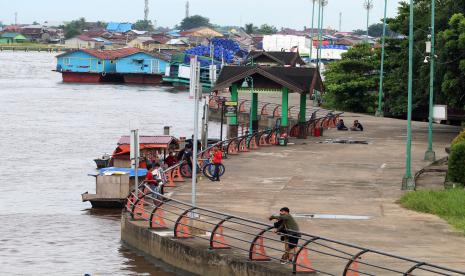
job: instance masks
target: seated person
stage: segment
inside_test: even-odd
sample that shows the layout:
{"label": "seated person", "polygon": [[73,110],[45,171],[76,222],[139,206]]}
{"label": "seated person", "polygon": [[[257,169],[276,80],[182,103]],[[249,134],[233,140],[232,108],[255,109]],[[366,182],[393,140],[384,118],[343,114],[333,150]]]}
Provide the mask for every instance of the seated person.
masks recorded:
{"label": "seated person", "polygon": [[345,125],[343,119],[340,119],[336,126],[337,128],[337,130],[343,131],[347,131],[348,129]]}
{"label": "seated person", "polygon": [[357,120],[355,120],[353,125],[350,129],[353,131],[362,131],[364,130],[362,124]]}
{"label": "seated person", "polygon": [[178,160],[172,151],[170,151],[168,156],[165,160],[165,164],[169,167],[175,166],[178,161]]}

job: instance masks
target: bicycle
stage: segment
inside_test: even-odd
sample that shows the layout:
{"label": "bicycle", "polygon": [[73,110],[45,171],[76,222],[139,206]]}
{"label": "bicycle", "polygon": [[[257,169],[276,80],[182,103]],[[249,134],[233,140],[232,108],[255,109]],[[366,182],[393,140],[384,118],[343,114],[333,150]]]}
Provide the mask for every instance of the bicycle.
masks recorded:
{"label": "bicycle", "polygon": [[[207,177],[211,180],[213,179],[213,176],[215,172],[215,164],[210,160],[212,159],[206,159],[207,161],[208,162],[204,163],[202,170],[203,175]],[[219,164],[219,177],[223,176],[223,175],[225,172],[225,167],[223,164]]]}
{"label": "bicycle", "polygon": [[[197,168],[197,173],[201,173],[206,177],[210,179],[212,179],[214,174],[215,167],[211,160],[212,159],[198,159],[202,162],[201,169],[198,165]],[[192,173],[191,168],[187,163],[183,163],[180,168],[181,174],[184,177],[192,178]],[[219,173],[220,178],[225,172],[225,168],[223,164],[220,164]]]}

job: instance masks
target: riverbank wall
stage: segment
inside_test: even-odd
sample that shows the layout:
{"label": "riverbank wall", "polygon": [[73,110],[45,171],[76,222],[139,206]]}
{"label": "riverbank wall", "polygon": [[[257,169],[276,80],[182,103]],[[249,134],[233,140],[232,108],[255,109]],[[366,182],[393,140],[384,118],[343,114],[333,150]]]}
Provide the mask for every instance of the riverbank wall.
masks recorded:
{"label": "riverbank wall", "polygon": [[173,230],[152,230],[148,229],[146,221],[131,221],[129,213],[123,212],[121,219],[121,239],[125,245],[138,251],[143,253],[146,257],[158,259],[174,268],[176,273],[197,275],[214,276],[220,275],[225,276],[229,275],[242,276],[254,275],[258,276],[285,275],[290,275],[290,272],[282,266],[276,263],[264,262],[251,262],[245,257],[234,255],[234,250],[222,251],[216,251],[210,250],[206,244],[194,239],[173,239]]}

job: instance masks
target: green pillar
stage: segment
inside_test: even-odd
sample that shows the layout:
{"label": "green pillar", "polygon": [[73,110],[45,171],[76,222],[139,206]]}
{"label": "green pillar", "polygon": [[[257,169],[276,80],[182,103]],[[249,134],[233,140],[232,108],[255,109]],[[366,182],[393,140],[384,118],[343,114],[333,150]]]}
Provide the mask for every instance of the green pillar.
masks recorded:
{"label": "green pillar", "polygon": [[258,131],[258,115],[257,117],[258,111],[258,93],[252,93],[252,98],[251,96],[252,103],[251,103],[250,122],[250,128],[252,132],[254,132]]}
{"label": "green pillar", "polygon": [[305,123],[306,121],[306,107],[307,99],[307,95],[308,94],[302,93],[300,95],[300,111],[299,122],[301,123]]}
{"label": "green pillar", "polygon": [[426,152],[425,151],[425,156],[424,161],[435,161],[435,153],[433,149],[433,113],[434,91],[434,81],[435,59],[435,0],[431,0],[431,42],[430,65],[430,73],[429,96],[429,116],[428,139],[428,148]]}
{"label": "green pillar", "polygon": [[411,135],[412,131],[411,130],[412,109],[412,105],[413,75],[413,58],[414,40],[413,19],[414,13],[413,0],[410,0],[409,28],[409,52],[408,87],[408,100],[407,123],[407,132],[406,151],[406,155],[405,174],[403,178],[402,185],[402,189],[407,190],[414,190],[415,186],[414,180],[412,176],[411,169],[411,142],[412,144]]}
{"label": "green pillar", "polygon": [[303,93],[301,93],[300,96],[300,103],[299,122],[299,137],[297,138],[303,139],[307,138],[307,129],[305,124],[306,122],[306,116],[307,98],[307,94]]}
{"label": "green pillar", "polygon": [[289,92],[287,87],[283,87],[282,90],[282,106],[281,125],[281,132],[287,132],[288,124],[288,96]]}
{"label": "green pillar", "polygon": [[[235,117],[230,117],[230,118],[228,130],[228,138],[230,138],[237,137],[238,133],[238,123],[237,112]],[[231,101],[239,102],[238,101],[238,89],[237,84],[233,84],[231,87]]]}

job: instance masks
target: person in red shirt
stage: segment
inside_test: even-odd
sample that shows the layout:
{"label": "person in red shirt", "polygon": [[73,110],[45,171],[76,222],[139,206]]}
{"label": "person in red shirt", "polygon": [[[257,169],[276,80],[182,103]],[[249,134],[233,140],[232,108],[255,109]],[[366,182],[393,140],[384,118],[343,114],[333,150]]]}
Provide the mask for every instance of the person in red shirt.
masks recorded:
{"label": "person in red shirt", "polygon": [[165,160],[165,164],[169,167],[171,167],[177,164],[178,160],[177,159],[172,151],[170,151],[169,154]]}
{"label": "person in red shirt", "polygon": [[219,174],[220,166],[222,163],[223,154],[221,150],[217,147],[214,147],[213,159],[214,171],[212,181],[220,181]]}

